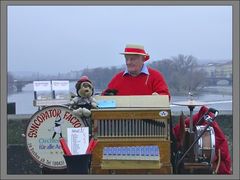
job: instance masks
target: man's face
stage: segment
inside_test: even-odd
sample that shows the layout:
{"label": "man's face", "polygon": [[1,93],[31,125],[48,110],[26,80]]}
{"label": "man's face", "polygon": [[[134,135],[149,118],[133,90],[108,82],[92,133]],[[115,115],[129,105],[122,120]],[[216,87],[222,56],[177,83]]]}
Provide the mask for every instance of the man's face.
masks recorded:
{"label": "man's face", "polygon": [[125,55],[126,64],[128,71],[131,75],[136,76],[141,72],[142,67],[144,63],[144,56],[140,55],[135,55],[136,54],[132,55]]}

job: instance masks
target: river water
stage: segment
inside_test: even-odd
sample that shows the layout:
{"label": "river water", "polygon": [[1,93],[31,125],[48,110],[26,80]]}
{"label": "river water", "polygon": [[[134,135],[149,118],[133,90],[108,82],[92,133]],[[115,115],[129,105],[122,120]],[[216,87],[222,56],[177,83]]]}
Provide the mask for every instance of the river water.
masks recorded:
{"label": "river water", "polygon": [[[214,108],[220,111],[232,111],[232,87],[221,87],[217,86],[219,87],[209,87],[210,92],[205,92],[198,96],[193,96],[194,100],[204,102],[208,102],[207,106],[210,107]],[[8,102],[15,102],[16,104],[16,114],[32,114],[38,111],[38,107],[33,106],[34,95],[33,90],[33,84],[27,84],[22,90],[22,92],[9,95],[8,96]],[[188,99],[190,98],[186,96],[172,96],[171,99],[170,106],[172,111],[175,112],[184,111],[188,111],[188,108],[184,106],[180,106],[172,105],[176,102],[189,100]],[[73,82],[71,83],[70,84],[70,91],[74,93],[75,93],[75,86],[74,88],[75,83]],[[201,106],[197,106],[194,110],[194,111],[198,111],[200,107]],[[224,90],[220,93],[216,93],[218,89]]]}

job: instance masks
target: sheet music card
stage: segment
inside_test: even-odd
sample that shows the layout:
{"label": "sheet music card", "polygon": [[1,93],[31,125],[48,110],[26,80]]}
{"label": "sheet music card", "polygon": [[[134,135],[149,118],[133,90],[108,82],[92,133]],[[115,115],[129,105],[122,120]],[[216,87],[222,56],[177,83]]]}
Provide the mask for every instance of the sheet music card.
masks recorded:
{"label": "sheet music card", "polygon": [[72,155],[85,154],[88,146],[89,144],[89,127],[82,127],[78,128],[67,128],[67,140],[68,146],[72,154]]}

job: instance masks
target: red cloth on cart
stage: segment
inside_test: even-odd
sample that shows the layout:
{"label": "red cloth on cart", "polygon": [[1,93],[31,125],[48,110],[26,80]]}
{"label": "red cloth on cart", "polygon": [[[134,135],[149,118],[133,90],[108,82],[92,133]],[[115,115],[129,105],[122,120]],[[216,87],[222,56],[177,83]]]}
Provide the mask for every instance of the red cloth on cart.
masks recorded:
{"label": "red cloth on cart", "polygon": [[[221,160],[217,174],[231,174],[231,159],[228,146],[228,142],[223,132],[219,126],[217,122],[217,118],[213,121],[211,126],[213,127],[215,134],[215,154],[214,163],[216,163],[217,165],[218,159],[218,149],[220,149],[221,155]],[[193,122],[193,127],[195,126],[198,121],[208,110],[209,109],[205,106],[202,106],[198,112],[192,116]],[[180,138],[180,124],[178,124],[174,127],[173,128],[173,133],[178,143],[178,147],[179,146]],[[190,123],[190,119],[188,116],[185,120],[185,123],[186,127],[189,127]],[[205,125],[208,123],[207,122],[203,120],[202,122],[197,125]],[[208,114],[212,117],[214,117],[214,115],[210,113]]]}

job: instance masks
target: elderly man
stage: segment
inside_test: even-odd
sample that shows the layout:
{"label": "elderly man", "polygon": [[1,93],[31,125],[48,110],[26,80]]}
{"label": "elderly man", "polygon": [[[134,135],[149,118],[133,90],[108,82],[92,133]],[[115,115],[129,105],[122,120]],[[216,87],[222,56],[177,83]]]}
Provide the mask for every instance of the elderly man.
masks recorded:
{"label": "elderly man", "polygon": [[145,51],[143,46],[139,45],[134,45],[130,44],[126,46],[125,50],[122,54],[125,56],[126,66],[126,70],[118,73],[113,78],[109,83],[107,88],[103,91],[102,95],[149,95],[153,94],[168,95],[170,99],[170,94],[165,80],[162,74],[158,71],[154,69],[150,68],[146,66],[145,61],[149,60],[149,55]]}

